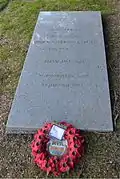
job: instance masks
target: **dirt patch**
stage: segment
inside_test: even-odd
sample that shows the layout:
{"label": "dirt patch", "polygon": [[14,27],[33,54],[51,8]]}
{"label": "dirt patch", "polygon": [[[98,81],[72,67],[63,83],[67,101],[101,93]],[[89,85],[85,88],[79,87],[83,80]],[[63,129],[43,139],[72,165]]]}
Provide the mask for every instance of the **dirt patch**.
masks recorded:
{"label": "dirt patch", "polygon": [[0,143],[2,139],[3,139],[4,135],[5,122],[7,119],[8,115],[12,100],[9,95],[5,94],[7,95],[1,95],[0,98]]}
{"label": "dirt patch", "polygon": [[112,102],[112,107],[114,123],[115,123],[115,127],[117,127],[117,129],[120,129],[120,14],[114,14],[116,15],[111,15],[105,16],[103,20],[104,20],[105,38],[106,45],[107,59],[109,76],[110,90]]}

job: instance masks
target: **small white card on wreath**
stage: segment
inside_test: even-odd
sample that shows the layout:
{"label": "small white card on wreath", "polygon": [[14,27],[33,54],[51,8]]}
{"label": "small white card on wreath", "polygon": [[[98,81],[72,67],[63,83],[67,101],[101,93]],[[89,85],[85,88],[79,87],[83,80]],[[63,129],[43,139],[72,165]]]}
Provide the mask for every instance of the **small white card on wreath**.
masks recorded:
{"label": "small white card on wreath", "polygon": [[56,125],[53,125],[51,129],[49,134],[50,136],[59,140],[61,140],[63,137],[65,131],[66,130]]}

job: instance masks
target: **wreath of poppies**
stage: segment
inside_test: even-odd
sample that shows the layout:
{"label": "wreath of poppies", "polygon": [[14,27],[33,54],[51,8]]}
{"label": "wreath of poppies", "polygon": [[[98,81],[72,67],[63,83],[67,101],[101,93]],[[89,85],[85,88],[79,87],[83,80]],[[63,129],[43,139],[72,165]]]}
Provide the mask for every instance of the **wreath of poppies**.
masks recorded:
{"label": "wreath of poppies", "polygon": [[67,140],[68,145],[67,150],[67,152],[63,155],[59,157],[60,156],[52,156],[47,149],[48,148],[47,145],[50,140],[50,138],[49,133],[53,125],[53,123],[49,123],[45,124],[42,128],[38,130],[36,134],[34,135],[34,139],[31,144],[32,154],[34,158],[34,162],[38,165],[39,168],[46,172],[48,173],[46,174],[52,173],[56,176],[60,175],[62,172],[66,172],[74,168],[75,164],[79,162],[79,160],[82,156],[84,152],[84,140],[83,136],[81,136],[80,130],[73,127],[74,126],[70,124],[65,122],[60,122],[59,125],[63,125],[66,126],[66,129],[63,136],[65,140]]}

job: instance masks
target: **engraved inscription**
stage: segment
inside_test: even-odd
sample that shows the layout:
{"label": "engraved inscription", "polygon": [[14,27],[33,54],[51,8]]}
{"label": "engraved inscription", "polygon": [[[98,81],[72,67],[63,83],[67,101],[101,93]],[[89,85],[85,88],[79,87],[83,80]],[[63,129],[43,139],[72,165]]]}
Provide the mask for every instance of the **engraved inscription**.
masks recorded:
{"label": "engraved inscription", "polygon": [[59,64],[66,63],[70,63],[72,61],[70,60],[66,60],[62,59],[64,60],[46,60],[43,62],[47,64],[54,63],[61,63]]}
{"label": "engraved inscription", "polygon": [[82,30],[79,28],[66,28],[62,27],[60,28],[56,28],[55,27],[55,31],[53,31],[54,29],[53,28],[49,29],[49,30],[54,32],[54,33],[60,31],[78,31],[78,32]]}
{"label": "engraved inscription", "polygon": [[44,73],[42,74],[37,74],[40,76],[46,79],[58,79],[56,80],[61,79],[69,79],[76,78],[76,79],[84,77],[88,77],[88,73],[84,73],[74,74],[69,74],[65,73],[67,74],[60,73],[62,74],[58,73],[48,74],[49,73]]}
{"label": "engraved inscription", "polygon": [[87,40],[50,40],[52,41],[48,40],[34,40],[34,43],[38,45],[41,44],[46,44],[44,43],[49,44],[83,44],[81,45],[87,44],[85,45],[89,44],[88,45],[90,44],[93,45],[97,44],[97,41],[95,40],[89,40],[85,39]]}
{"label": "engraved inscription", "polygon": [[48,88],[62,88],[60,87],[65,88],[79,87],[83,85],[79,83],[71,83],[73,84],[66,83],[68,84],[61,83],[63,84],[57,83],[42,83],[42,86]]}
{"label": "engraved inscription", "polygon": [[42,51],[54,51],[52,52],[57,51],[65,51],[66,50],[67,52],[68,48],[62,48],[64,47],[58,48],[53,47],[45,48],[41,48],[40,46],[39,50]]}
{"label": "engraved inscription", "polygon": [[71,34],[70,36],[65,34],[54,34],[50,35],[45,35],[48,39],[49,37],[53,38],[57,38],[55,37],[60,38],[72,38],[70,39],[74,38],[72,39],[76,38],[80,38],[79,35]]}
{"label": "engraved inscription", "polygon": [[[53,54],[53,59],[49,58],[49,54],[43,61],[44,64],[46,65],[50,65],[54,64],[59,65],[66,65],[66,66],[70,64],[73,65],[76,63],[78,65],[88,65],[89,59],[88,59],[84,57],[79,57],[78,59],[74,59],[74,57],[69,56],[69,51],[72,50],[74,54],[75,49],[74,45],[82,46],[87,45],[96,45],[97,43],[96,39],[89,37],[89,39],[83,39],[83,38],[80,34],[81,29],[79,28],[69,28],[61,27],[59,28],[50,28],[48,32],[44,32],[43,39],[37,32],[34,42],[38,47],[39,45],[39,50],[45,53],[55,54],[59,52],[61,52],[58,54],[62,54],[63,52],[63,59],[57,58],[54,59],[54,55]],[[88,77],[89,76],[88,72],[82,72],[81,70],[81,73],[74,72],[73,74],[71,73],[56,72],[52,73],[46,73],[48,72],[41,73],[37,73],[41,78],[42,76],[43,81],[41,84],[43,87],[48,88],[68,88],[79,87],[83,84],[81,84],[81,80]],[[67,56],[65,55],[64,57],[64,53],[65,51],[68,55]],[[74,83],[74,79],[78,81]],[[56,81],[54,84],[53,80],[57,80]]]}
{"label": "engraved inscription", "polygon": [[74,59],[69,60],[71,59],[65,59],[61,60],[57,59],[53,60],[49,59],[45,59],[47,60],[44,60],[44,63],[48,64],[52,64],[56,63],[65,64],[74,63],[83,64],[87,61],[90,61],[86,59],[79,59],[74,61]]}

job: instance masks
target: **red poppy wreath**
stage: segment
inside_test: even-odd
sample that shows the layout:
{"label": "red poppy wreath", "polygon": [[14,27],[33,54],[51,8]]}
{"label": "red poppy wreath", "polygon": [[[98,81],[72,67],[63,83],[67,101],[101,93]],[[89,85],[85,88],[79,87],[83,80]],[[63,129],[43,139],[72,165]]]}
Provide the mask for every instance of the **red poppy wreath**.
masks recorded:
{"label": "red poppy wreath", "polygon": [[31,144],[32,154],[34,158],[34,162],[37,164],[39,168],[46,172],[48,173],[46,174],[52,173],[56,176],[59,176],[62,172],[66,172],[74,168],[75,164],[77,164],[82,156],[84,152],[84,140],[83,136],[81,136],[80,130],[75,128],[70,124],[65,122],[61,122],[56,124],[54,123],[49,123],[45,124],[41,129],[40,128],[34,136],[34,139]]}

